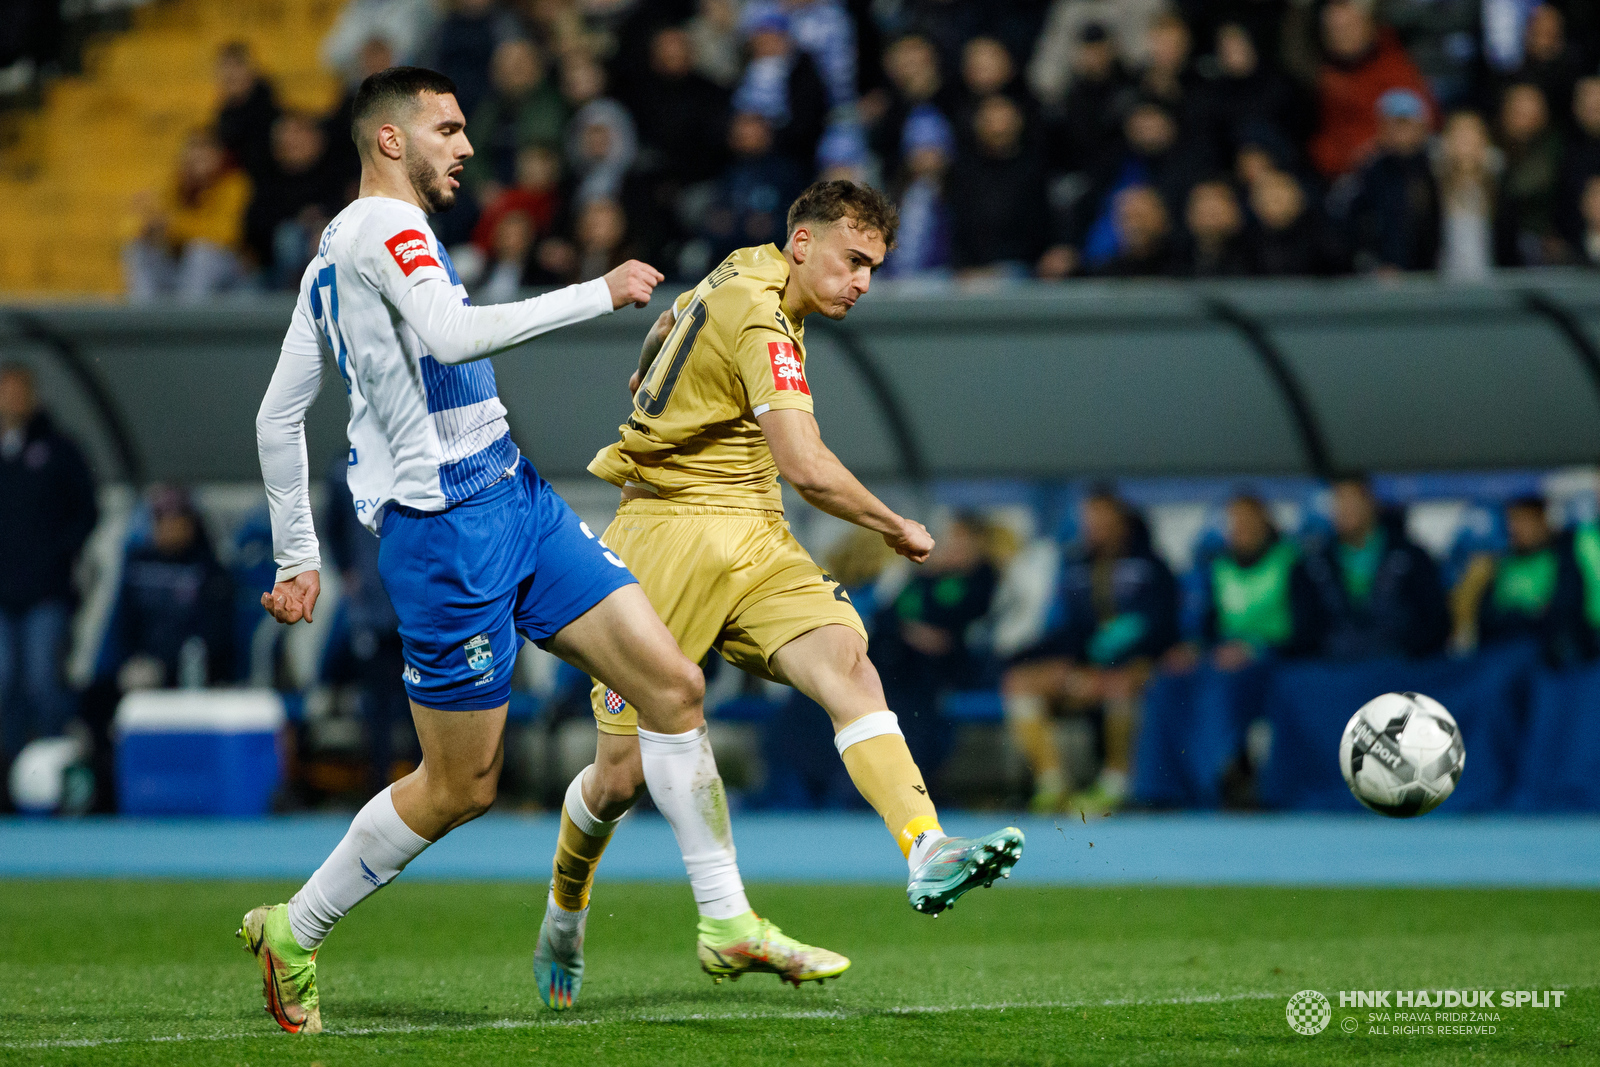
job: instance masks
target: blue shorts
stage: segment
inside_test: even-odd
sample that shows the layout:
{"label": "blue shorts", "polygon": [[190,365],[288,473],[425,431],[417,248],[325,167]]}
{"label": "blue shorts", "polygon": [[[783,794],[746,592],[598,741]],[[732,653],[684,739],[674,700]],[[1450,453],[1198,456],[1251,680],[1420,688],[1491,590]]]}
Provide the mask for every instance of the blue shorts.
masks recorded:
{"label": "blue shorts", "polygon": [[409,697],[423,707],[448,710],[490,709],[507,703],[520,638],[546,640],[588,611],[615,590],[636,581],[620,560],[608,550],[524,458],[515,473],[443,513],[425,513],[391,504],[382,526],[378,568],[400,621],[405,662],[404,681]]}

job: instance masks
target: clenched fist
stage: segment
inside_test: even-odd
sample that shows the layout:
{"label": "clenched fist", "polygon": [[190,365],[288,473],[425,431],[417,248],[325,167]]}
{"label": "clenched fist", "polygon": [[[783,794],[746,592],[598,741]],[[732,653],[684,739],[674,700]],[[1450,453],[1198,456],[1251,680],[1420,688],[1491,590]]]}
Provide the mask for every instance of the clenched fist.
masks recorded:
{"label": "clenched fist", "polygon": [[649,265],[636,260],[629,260],[606,274],[605,279],[612,297],[614,309],[619,309],[630,303],[642,308],[649,303],[654,288],[664,280],[664,275]]}

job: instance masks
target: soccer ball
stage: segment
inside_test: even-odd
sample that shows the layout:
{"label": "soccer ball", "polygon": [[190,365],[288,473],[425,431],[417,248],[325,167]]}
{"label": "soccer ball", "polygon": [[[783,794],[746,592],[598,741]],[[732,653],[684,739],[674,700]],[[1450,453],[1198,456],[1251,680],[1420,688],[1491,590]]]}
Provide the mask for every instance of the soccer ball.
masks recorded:
{"label": "soccer ball", "polygon": [[1339,748],[1340,768],[1353,795],[1365,806],[1385,816],[1400,818],[1414,817],[1432,811],[1451,794],[1464,769],[1465,753],[1459,729],[1451,714],[1435,699],[1413,692],[1384,694],[1367,703],[1352,716],[1345,728]]}

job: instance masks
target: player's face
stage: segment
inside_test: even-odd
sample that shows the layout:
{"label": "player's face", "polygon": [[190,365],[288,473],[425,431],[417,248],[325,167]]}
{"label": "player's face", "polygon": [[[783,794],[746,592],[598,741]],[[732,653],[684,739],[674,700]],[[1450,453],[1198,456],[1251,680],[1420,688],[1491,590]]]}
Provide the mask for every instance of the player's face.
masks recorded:
{"label": "player's face", "polygon": [[466,160],[474,154],[465,132],[465,119],[454,95],[423,93],[417,115],[407,128],[404,157],[408,177],[425,211],[431,214],[441,212],[454,205],[460,184],[458,179]]}
{"label": "player's face", "polygon": [[846,217],[816,228],[803,227],[795,232],[798,239],[804,233],[805,259],[797,264],[803,284],[815,309],[830,319],[842,319],[869,288],[872,274],[882,263],[886,252],[885,241],[877,231],[859,229]]}

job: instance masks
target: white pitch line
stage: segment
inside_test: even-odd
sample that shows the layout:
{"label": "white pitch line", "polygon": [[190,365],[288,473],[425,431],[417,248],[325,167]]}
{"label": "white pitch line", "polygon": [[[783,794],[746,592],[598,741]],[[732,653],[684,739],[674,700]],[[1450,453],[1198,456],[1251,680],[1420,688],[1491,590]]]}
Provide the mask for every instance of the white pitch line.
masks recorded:
{"label": "white pitch line", "polygon": [[[642,1023],[657,1024],[714,1021],[844,1019],[900,1015],[935,1015],[962,1012],[1002,1012],[1009,1009],[1025,1010],[1141,1006],[1176,1006],[1278,999],[1286,993],[1254,992],[1146,999],[1134,998],[1057,1001],[1003,1001],[957,1005],[896,1006],[884,1008],[818,1009],[805,1011],[697,1012],[640,1015],[594,1019],[561,1018],[533,1019],[505,1019],[469,1024],[433,1024],[339,1028],[326,1031],[326,1036],[347,1037],[439,1033],[460,1033],[487,1030],[516,1030],[568,1026],[585,1026]],[[223,1041],[279,1037],[278,1032],[264,1029],[245,1032],[192,1035],[179,1034],[138,1038],[126,1037],[69,1039],[0,1043],[2,1049],[88,1048],[122,1044]]]}

